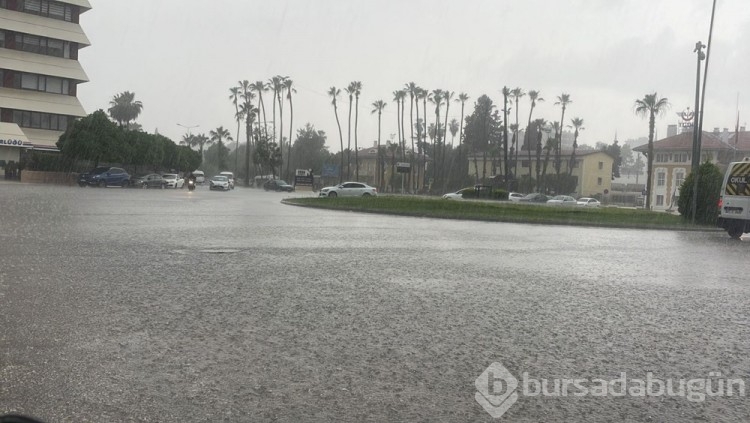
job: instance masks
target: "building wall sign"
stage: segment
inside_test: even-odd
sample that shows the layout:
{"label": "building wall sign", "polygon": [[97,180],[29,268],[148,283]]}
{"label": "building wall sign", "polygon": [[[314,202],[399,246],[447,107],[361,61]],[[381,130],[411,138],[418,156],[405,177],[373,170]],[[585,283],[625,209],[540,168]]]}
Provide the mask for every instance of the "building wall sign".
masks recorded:
{"label": "building wall sign", "polygon": [[692,128],[695,114],[689,107],[687,109],[676,114],[683,120],[678,123],[680,128],[687,129]]}
{"label": "building wall sign", "polygon": [[0,138],[0,146],[8,146],[23,147],[23,141],[19,139],[11,139],[13,138],[6,139]]}

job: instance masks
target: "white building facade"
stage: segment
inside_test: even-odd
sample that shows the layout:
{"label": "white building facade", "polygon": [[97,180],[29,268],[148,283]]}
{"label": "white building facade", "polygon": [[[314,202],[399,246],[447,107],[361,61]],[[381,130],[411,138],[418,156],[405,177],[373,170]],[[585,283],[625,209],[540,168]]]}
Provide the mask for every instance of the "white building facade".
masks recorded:
{"label": "white building facade", "polygon": [[88,77],[78,61],[78,51],[90,44],[79,23],[79,16],[92,8],[88,0],[0,0],[0,170],[11,162],[19,162],[22,149],[55,150],[58,138],[72,121],[87,115],[77,97],[77,85],[88,81]]}

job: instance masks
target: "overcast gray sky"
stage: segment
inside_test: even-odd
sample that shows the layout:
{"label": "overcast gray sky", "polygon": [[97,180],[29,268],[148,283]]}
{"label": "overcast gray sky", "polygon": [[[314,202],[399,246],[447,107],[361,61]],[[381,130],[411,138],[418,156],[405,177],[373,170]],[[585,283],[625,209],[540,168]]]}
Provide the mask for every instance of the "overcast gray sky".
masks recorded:
{"label": "overcast gray sky", "polygon": [[[585,119],[580,143],[611,142],[616,131],[620,140],[647,136],[647,122],[633,115],[633,101],[654,90],[671,101],[672,111],[656,123],[659,135],[666,135],[666,124],[678,122],[675,113],[694,104],[696,56],[692,51],[697,40],[707,43],[712,0],[266,0],[91,0],[93,9],[82,16],[81,23],[93,45],[82,50],[79,58],[91,81],[79,87],[79,97],[88,112],[107,108],[112,95],[129,89],[145,105],[138,122],[149,132],[157,131],[178,142],[186,130],[176,124],[201,125],[192,132],[205,132],[223,125],[235,136],[234,108],[227,96],[238,80],[266,80],[275,75],[289,76],[295,82],[294,128],[309,122],[326,132],[331,151],[340,150],[335,120],[327,89],[333,85],[343,89],[350,81],[361,80],[359,145],[368,145],[377,138],[377,116],[370,114],[372,101],[382,99],[388,102],[383,119],[383,139],[396,132],[396,107],[391,93],[411,80],[428,90],[439,88],[470,94],[469,114],[477,97],[486,93],[499,105],[503,86],[540,90],[546,101],[538,106],[533,115],[559,121],[561,111],[553,102],[560,93],[569,93],[573,101],[566,113],[566,126],[574,116]],[[750,81],[750,11],[745,0],[718,0],[707,91],[704,129],[735,126],[738,93],[741,125],[750,120]],[[340,113],[345,133],[347,100],[342,95]],[[521,101],[521,122],[528,114],[528,98]],[[452,104],[449,117],[460,119],[460,107]],[[288,130],[288,108],[285,109],[285,134]]]}

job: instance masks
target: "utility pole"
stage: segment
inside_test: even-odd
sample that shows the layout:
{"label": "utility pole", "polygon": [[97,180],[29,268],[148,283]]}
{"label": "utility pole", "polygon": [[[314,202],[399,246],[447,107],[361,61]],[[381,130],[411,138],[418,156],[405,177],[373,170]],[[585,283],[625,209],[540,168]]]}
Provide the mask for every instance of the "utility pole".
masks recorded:
{"label": "utility pole", "polygon": [[702,49],[706,47],[702,42],[698,41],[693,52],[697,54],[697,68],[695,100],[695,110],[693,124],[693,141],[691,171],[694,183],[692,195],[691,214],[691,220],[694,225],[697,211],[697,201],[700,160],[701,149],[700,142],[700,129],[699,114],[702,110],[699,111],[700,103],[701,62],[706,57]]}

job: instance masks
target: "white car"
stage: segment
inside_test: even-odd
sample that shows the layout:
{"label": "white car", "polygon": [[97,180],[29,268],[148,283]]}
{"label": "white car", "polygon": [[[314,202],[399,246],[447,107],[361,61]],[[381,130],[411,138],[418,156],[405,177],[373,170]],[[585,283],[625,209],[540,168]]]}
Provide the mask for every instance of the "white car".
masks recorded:
{"label": "white car", "polygon": [[230,190],[229,180],[226,176],[222,175],[216,175],[210,179],[209,184],[209,190],[223,190],[227,191]]}
{"label": "white car", "polygon": [[176,174],[163,174],[162,177],[166,183],[166,188],[183,188],[185,180]]}
{"label": "white car", "polygon": [[570,196],[562,195],[558,195],[552,198],[553,199],[548,200],[546,204],[550,205],[559,206],[568,206],[572,205],[573,206],[577,205],[576,199]]}
{"label": "white car", "polygon": [[360,196],[362,197],[377,196],[377,190],[376,188],[360,182],[346,182],[335,186],[333,186],[322,188],[319,193],[319,197],[329,197],[333,198],[338,196],[345,197]]}
{"label": "white car", "polygon": [[521,200],[520,199],[525,197],[526,195],[527,194],[523,194],[514,192],[510,192],[508,198],[509,200],[513,202],[517,202]]}
{"label": "white car", "polygon": [[586,197],[582,197],[577,200],[577,204],[578,206],[589,207],[599,207],[601,204],[597,199],[593,198]]}
{"label": "white car", "polygon": [[468,189],[474,189],[472,188],[464,188],[455,192],[445,194],[441,197],[444,199],[458,200],[462,200],[463,198],[463,192]]}
{"label": "white car", "polygon": [[226,171],[224,172],[220,172],[220,174],[219,175],[228,177],[227,178],[229,183],[230,189],[234,189],[235,185],[235,180],[233,172]]}

